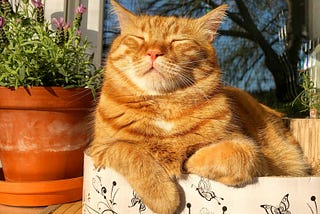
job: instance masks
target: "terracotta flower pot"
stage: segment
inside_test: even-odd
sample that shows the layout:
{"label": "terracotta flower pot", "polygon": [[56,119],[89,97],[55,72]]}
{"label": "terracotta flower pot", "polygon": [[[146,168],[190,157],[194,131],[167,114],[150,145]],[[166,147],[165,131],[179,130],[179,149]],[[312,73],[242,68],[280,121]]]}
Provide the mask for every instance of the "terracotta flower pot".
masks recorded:
{"label": "terracotta flower pot", "polygon": [[90,141],[91,135],[91,130],[89,125],[91,112],[93,105],[93,98],[90,89],[65,89],[58,87],[44,87],[22,88],[15,90],[0,87],[0,157],[6,181],[22,182],[31,181],[43,181],[64,179],[82,176],[83,170],[83,152],[85,148]]}

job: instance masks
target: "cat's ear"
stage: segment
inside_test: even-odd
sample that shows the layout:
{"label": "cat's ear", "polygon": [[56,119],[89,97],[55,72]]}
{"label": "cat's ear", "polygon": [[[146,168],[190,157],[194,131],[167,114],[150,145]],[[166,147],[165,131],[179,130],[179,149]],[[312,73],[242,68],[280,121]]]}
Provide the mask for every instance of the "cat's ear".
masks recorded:
{"label": "cat's ear", "polygon": [[202,17],[198,19],[197,20],[197,21],[200,26],[205,32],[207,38],[211,43],[214,39],[215,34],[216,35],[218,28],[220,25],[223,19],[226,15],[226,11],[228,7],[226,4],[223,4]]}
{"label": "cat's ear", "polygon": [[126,9],[117,2],[114,0],[110,0],[111,6],[112,4],[113,9],[116,14],[117,15],[120,26],[121,31],[125,30],[126,29],[135,25],[135,18],[136,16],[128,10]]}

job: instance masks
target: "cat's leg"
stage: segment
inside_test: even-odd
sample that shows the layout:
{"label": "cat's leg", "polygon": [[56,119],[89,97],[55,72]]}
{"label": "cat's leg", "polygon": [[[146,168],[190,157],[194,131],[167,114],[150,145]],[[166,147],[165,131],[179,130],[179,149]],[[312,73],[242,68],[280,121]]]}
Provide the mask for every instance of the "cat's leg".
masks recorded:
{"label": "cat's leg", "polygon": [[239,137],[239,138],[222,141],[200,149],[193,154],[186,162],[185,167],[188,173],[198,174],[198,175],[232,186],[240,186],[253,182],[254,177],[266,174],[268,170],[266,162],[254,142],[249,139]]}
{"label": "cat's leg", "polygon": [[102,168],[107,167],[111,167],[124,176],[145,204],[153,211],[160,214],[174,214],[180,203],[178,187],[175,180],[169,176],[165,169],[147,152],[142,148],[135,144],[124,142],[117,142],[107,146],[94,144],[89,150],[89,154],[94,160],[96,167]]}

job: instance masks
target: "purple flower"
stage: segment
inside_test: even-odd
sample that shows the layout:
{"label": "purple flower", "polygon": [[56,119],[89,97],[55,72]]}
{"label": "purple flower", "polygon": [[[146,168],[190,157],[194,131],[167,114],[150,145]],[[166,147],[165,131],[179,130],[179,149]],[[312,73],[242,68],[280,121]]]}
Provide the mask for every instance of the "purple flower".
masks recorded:
{"label": "purple flower", "polygon": [[44,4],[40,2],[42,1],[40,0],[31,0],[32,4],[36,7],[34,8],[43,8],[44,6]]}
{"label": "purple flower", "polygon": [[78,35],[76,36],[81,36],[82,33],[80,29],[78,29],[76,33]]}
{"label": "purple flower", "polygon": [[83,6],[83,4],[81,4],[76,8],[75,13],[78,14],[82,14],[86,12],[86,7]]}
{"label": "purple flower", "polygon": [[59,17],[59,19],[53,18],[52,19],[52,23],[60,30],[62,30],[64,26],[64,18],[63,17]]}
{"label": "purple flower", "polygon": [[69,29],[71,25],[69,21],[68,23],[63,26],[64,31],[65,30],[68,30]]}
{"label": "purple flower", "polygon": [[5,19],[4,18],[0,16],[0,29],[4,27],[3,26],[5,25]]}

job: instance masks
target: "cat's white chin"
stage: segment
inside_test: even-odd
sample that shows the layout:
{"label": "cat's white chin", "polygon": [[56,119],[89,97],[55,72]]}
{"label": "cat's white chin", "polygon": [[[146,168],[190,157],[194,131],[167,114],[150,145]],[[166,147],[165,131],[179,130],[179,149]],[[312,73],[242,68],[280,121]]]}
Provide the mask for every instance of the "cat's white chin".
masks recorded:
{"label": "cat's white chin", "polygon": [[173,90],[171,85],[168,81],[162,74],[157,71],[150,71],[141,77],[135,77],[131,79],[145,94],[150,95],[160,95],[172,92]]}
{"label": "cat's white chin", "polygon": [[126,74],[128,75],[128,79],[130,80],[138,87],[147,95],[160,95],[169,93],[175,90],[174,83],[175,82],[173,77],[167,73],[166,74],[156,62],[154,67],[150,62],[149,59],[145,58],[147,59],[141,63],[139,67],[135,67],[135,69],[130,70],[126,70]]}

